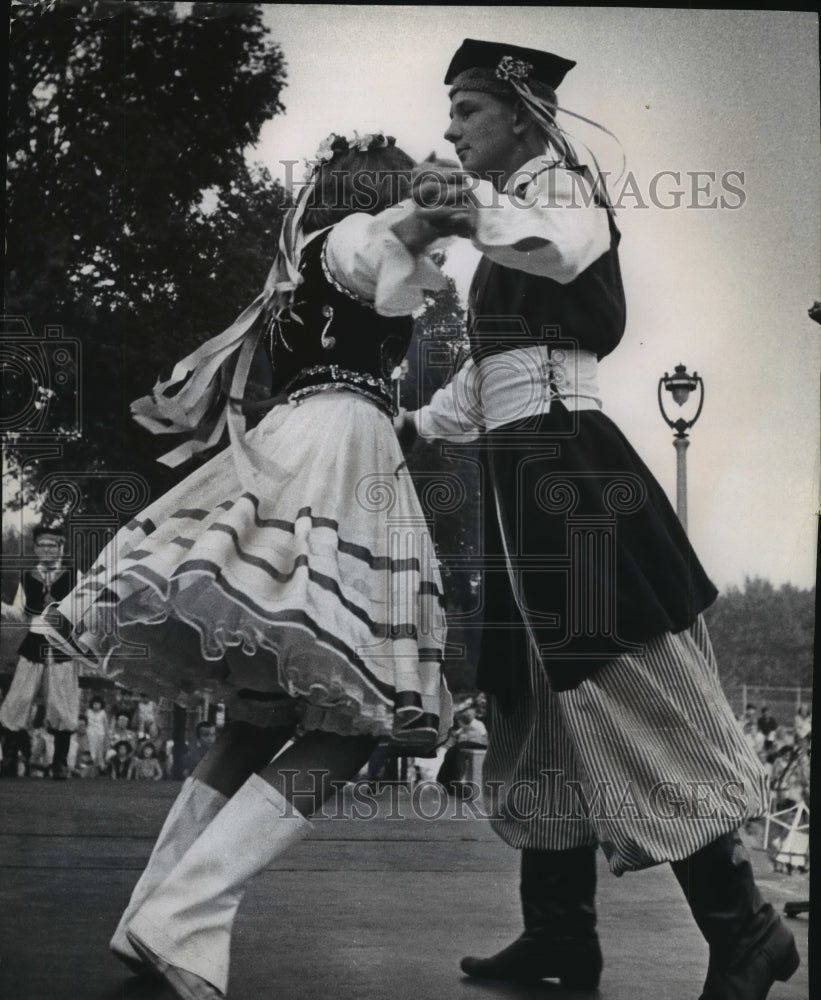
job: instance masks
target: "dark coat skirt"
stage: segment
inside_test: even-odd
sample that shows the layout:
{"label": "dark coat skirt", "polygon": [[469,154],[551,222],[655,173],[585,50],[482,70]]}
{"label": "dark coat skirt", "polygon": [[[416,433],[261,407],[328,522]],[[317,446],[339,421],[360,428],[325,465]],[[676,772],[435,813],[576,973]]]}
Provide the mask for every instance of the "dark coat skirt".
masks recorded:
{"label": "dark coat skirt", "polygon": [[598,410],[571,411],[554,402],[550,413],[490,432],[483,440],[482,458],[485,471],[484,508],[484,603],[485,623],[477,684],[504,705],[513,705],[526,673],[528,643],[536,646],[553,690],[572,689],[611,660],[666,632],[677,633],[692,626],[698,615],[714,601],[718,592],[705,573],[664,491],[616,425]]}

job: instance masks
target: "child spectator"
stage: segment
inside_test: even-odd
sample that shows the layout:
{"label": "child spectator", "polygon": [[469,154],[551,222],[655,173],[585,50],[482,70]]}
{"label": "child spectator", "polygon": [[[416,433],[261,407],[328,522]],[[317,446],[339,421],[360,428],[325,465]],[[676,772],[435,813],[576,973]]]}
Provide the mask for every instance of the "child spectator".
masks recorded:
{"label": "child spectator", "polygon": [[155,745],[148,740],[141,745],[136,755],[131,758],[128,771],[128,778],[142,780],[160,780],[163,775],[162,768],[159,761],[155,755]]}
{"label": "child spectator", "polygon": [[458,729],[455,734],[456,743],[463,748],[486,748],[488,744],[488,733],[485,725],[477,716],[476,710],[472,707],[466,707],[457,718]]}
{"label": "child spectator", "polygon": [[149,696],[146,692],[141,691],[139,695],[139,700],[135,708],[131,718],[131,728],[141,735],[147,735],[156,738],[152,734],[152,727],[156,732],[157,726],[157,704]]}
{"label": "child spectator", "polygon": [[84,779],[97,778],[100,773],[89,751],[82,751],[78,756],[76,763],[71,773],[73,777]]}
{"label": "child spectator", "polygon": [[89,742],[89,748],[94,764],[101,773],[105,768],[108,739],[109,723],[104,701],[100,696],[96,695],[91,698],[87,716],[87,731]]}
{"label": "child spectator", "polygon": [[29,732],[29,737],[31,750],[28,765],[28,769],[30,777],[45,777],[49,775],[53,756],[54,739],[45,727],[44,720],[44,710],[42,706],[36,711],[34,723]]}
{"label": "child spectator", "polygon": [[110,777],[115,780],[126,780],[129,776],[130,767],[132,760],[132,744],[126,740],[120,740],[112,749],[114,756],[110,759],[109,768]]}
{"label": "child spectator", "polygon": [[120,742],[124,741],[128,743],[133,754],[137,746],[137,734],[129,728],[129,713],[124,709],[117,709],[115,720],[113,727],[109,729],[108,738],[108,747],[106,755],[106,763],[110,763],[115,755],[116,745]]}
{"label": "child spectator", "polygon": [[74,775],[81,759],[88,757],[93,763],[90,741],[88,734],[88,717],[82,713],[78,718],[77,729],[72,735],[70,742],[67,761],[70,773]]}
{"label": "child spectator", "polygon": [[811,713],[808,704],[801,704],[797,711],[795,719],[795,737],[796,743],[806,741],[811,735]]}

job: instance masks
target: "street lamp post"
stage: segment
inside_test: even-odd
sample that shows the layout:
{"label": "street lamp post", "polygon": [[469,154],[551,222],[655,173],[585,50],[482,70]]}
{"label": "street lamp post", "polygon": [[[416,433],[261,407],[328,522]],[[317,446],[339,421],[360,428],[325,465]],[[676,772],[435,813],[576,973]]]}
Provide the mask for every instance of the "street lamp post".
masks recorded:
{"label": "street lamp post", "polygon": [[406,377],[409,369],[409,363],[406,357],[393,371],[391,375],[391,379],[394,383],[395,401],[395,405],[398,412],[401,408],[401,387],[402,383]]}
{"label": "street lamp post", "polygon": [[[683,364],[678,364],[672,376],[665,372],[658,385],[658,398],[661,414],[666,423],[675,431],[673,442],[677,455],[677,513],[682,526],[687,530],[687,492],[686,469],[686,450],[689,445],[688,433],[700,415],[704,399],[704,388],[703,381],[696,372],[689,374]],[[686,403],[692,392],[699,391],[699,399],[697,409],[692,419],[686,420],[682,417],[673,420],[665,410],[663,391],[669,392],[674,402],[680,407]]]}

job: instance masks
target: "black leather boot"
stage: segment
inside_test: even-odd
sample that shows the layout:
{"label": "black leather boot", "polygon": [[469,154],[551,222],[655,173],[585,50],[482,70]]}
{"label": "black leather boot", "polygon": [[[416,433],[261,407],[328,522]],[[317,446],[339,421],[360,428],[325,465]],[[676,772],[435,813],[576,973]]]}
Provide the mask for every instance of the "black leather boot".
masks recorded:
{"label": "black leather boot", "polygon": [[798,969],[799,959],[793,936],[770,905],[764,902],[756,886],[749,857],[738,832],[724,835],[686,859],[672,863],[672,868],[685,894],[696,922],[710,947],[710,958],[701,1000],[764,1000],[775,980],[786,981]]}
{"label": "black leather boot", "polygon": [[521,880],[520,889],[525,929],[523,934],[508,947],[488,958],[467,957],[461,960],[461,968],[468,976],[500,980],[533,981],[547,978],[558,979],[566,988],[595,990],[599,983],[603,962],[597,934],[595,905],[596,869],[595,846],[563,851],[522,850],[521,858]]}

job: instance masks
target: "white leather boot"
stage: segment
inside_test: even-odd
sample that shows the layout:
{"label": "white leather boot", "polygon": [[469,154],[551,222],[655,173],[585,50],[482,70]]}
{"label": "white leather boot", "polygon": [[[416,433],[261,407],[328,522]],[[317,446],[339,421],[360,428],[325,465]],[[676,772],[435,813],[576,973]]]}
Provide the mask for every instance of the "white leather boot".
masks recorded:
{"label": "white leather boot", "polygon": [[113,954],[135,972],[145,971],[145,964],[133,949],[126,936],[126,927],[145,899],[170,873],[199,835],[203,832],[227,801],[224,795],[195,778],[189,777],[184,783],[164,823],[147,864],[131,895],[130,900],[120,919],[109,946]]}
{"label": "white leather boot", "polygon": [[234,918],[248,881],[312,828],[278,791],[257,775],[252,775],[220,812],[159,887],[149,896],[127,927],[128,938],[140,956],[158,972],[183,1000],[219,1000],[227,991],[231,935]]}

